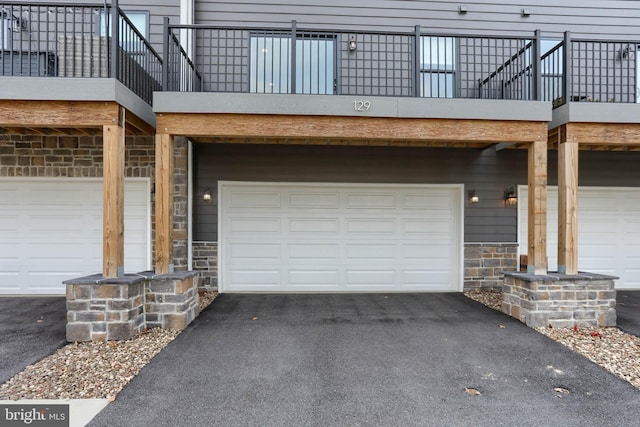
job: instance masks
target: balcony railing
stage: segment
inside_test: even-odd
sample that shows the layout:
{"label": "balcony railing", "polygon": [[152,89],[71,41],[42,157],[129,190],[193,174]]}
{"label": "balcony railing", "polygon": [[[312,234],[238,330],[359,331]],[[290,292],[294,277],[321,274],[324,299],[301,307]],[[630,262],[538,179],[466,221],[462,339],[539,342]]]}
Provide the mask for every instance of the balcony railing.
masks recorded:
{"label": "balcony railing", "polygon": [[612,41],[572,39],[570,33],[566,32],[563,41],[543,56],[541,66],[542,70],[543,100],[553,102],[554,109],[568,102],[636,103],[638,98],[637,80],[638,66],[638,43],[631,41]]}
{"label": "balcony railing", "polygon": [[536,100],[539,96],[539,33],[532,37],[499,37],[431,34],[422,33],[419,26],[410,32],[379,32],[300,29],[294,20],[289,28],[216,27],[199,25],[171,25],[165,21],[165,60],[164,87],[168,90],[181,91],[363,95],[380,96],[451,98],[478,98],[524,100]]}
{"label": "balcony railing", "polygon": [[153,91],[161,90],[162,70],[162,59],[117,5],[117,0],[110,4],[71,4],[0,1],[0,76],[46,77],[115,78],[148,103],[152,101]]}

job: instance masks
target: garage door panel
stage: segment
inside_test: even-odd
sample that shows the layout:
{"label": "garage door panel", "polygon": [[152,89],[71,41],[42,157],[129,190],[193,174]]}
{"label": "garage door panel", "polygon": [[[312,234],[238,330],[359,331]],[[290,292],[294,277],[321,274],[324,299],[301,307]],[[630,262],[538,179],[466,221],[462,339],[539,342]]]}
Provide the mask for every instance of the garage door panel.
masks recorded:
{"label": "garage door panel", "polygon": [[338,218],[332,217],[334,218],[288,218],[288,231],[292,233],[309,233],[307,234],[326,233],[335,234],[339,232],[340,228],[340,222]]}
{"label": "garage door panel", "polygon": [[281,208],[281,194],[278,192],[246,192],[238,191],[230,194],[230,208],[234,209],[253,210],[262,210],[265,208]]}
{"label": "garage door panel", "polygon": [[455,208],[452,202],[450,195],[443,191],[442,194],[437,194],[429,195],[408,193],[410,194],[404,194],[402,207],[405,209],[421,209],[429,211],[446,210],[451,210]]}
{"label": "garage door panel", "polygon": [[274,233],[279,233],[281,230],[281,223],[280,219],[271,217],[272,218],[236,218],[231,221],[231,231],[234,233],[263,233],[267,232]]}
{"label": "garage door panel", "polygon": [[288,274],[288,285],[296,287],[312,287],[314,288],[318,287],[331,288],[337,283],[339,283],[339,276],[340,272],[337,270],[318,270],[310,269],[308,270],[290,270]]}
{"label": "garage door panel", "polygon": [[287,245],[288,251],[288,255],[291,260],[300,260],[304,261],[313,260],[329,260],[334,261],[339,259],[340,253],[340,245],[323,243],[311,243],[296,243]]}
{"label": "garage door panel", "polygon": [[402,279],[403,286],[413,286],[428,287],[426,288],[432,287],[436,288],[445,285],[452,279],[448,271],[426,270],[406,270],[403,274],[403,281]]}
{"label": "garage door panel", "polygon": [[402,222],[402,228],[404,233],[411,234],[428,234],[434,238],[441,239],[446,239],[450,238],[452,232],[454,232],[453,227],[450,222],[450,220],[444,219],[407,219]]}
{"label": "garage door panel", "polygon": [[339,206],[339,194],[335,192],[329,193],[312,193],[310,194],[298,192],[294,192],[289,195],[289,201],[288,206],[291,208],[327,209],[337,210]]}
{"label": "garage door panel", "polygon": [[230,269],[230,282],[233,286],[244,287],[250,286],[263,287],[270,287],[281,284],[281,277],[280,270],[267,269],[259,270],[250,270],[238,269],[240,270]]}
{"label": "garage door panel", "polygon": [[397,249],[395,243],[385,244],[375,244],[366,243],[362,244],[346,244],[346,260],[359,260],[363,259],[368,260],[395,260],[397,256]]}
{"label": "garage door panel", "polygon": [[[637,263],[633,254],[640,254],[640,188],[597,188],[581,187],[578,192],[578,266],[580,270],[621,277],[616,282],[616,289],[640,289],[638,282],[631,273]],[[558,219],[557,198],[557,187],[548,187],[547,250],[550,270],[557,270],[557,223]],[[521,187],[519,201],[519,238],[520,252],[526,252],[527,232],[527,187]]]}
{"label": "garage door panel", "polygon": [[[15,194],[11,199],[0,198],[0,293],[21,294],[65,294],[64,280],[102,271],[102,196],[103,184],[101,179],[73,178],[48,178],[44,179],[28,178],[0,178],[0,194]],[[149,180],[127,179],[125,183],[125,272],[148,270],[150,253],[149,222]]]}
{"label": "garage door panel", "polygon": [[378,192],[379,193],[347,193],[346,198],[346,208],[355,210],[364,209],[370,210],[371,209],[387,209],[385,210],[396,209],[397,205],[397,196],[394,194]]}
{"label": "garage door panel", "polygon": [[[306,291],[332,292],[400,290],[460,290],[461,280],[461,206],[460,189],[423,186],[312,184],[224,183],[220,184],[220,251],[221,255],[220,286],[223,291],[279,291],[283,292]],[[243,194],[242,203],[250,205],[251,196],[262,192],[278,195],[284,202],[281,207],[258,210],[228,205],[232,195]],[[280,220],[281,228],[254,225],[267,219],[273,224]],[[256,205],[265,204],[264,198],[256,196]]]}
{"label": "garage door panel", "polygon": [[346,220],[346,233],[351,233],[372,235],[387,234],[394,234],[396,231],[396,221],[393,219],[380,219],[380,220],[361,218],[352,218]]}

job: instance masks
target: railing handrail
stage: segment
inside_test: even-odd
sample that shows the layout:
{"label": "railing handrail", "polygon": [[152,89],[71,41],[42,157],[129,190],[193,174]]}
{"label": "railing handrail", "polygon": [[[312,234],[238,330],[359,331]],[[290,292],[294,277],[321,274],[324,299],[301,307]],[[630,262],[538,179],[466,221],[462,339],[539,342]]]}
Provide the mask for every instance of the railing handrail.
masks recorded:
{"label": "railing handrail", "polygon": [[[530,48],[533,46],[533,41],[531,41],[523,47],[515,54],[509,59],[494,71],[486,78],[480,82],[480,85],[483,85],[487,83],[496,76],[514,61],[523,54]],[[530,63],[525,69],[525,70],[531,67]],[[531,39],[526,39],[529,40]]]}
{"label": "railing handrail", "polygon": [[541,56],[541,61],[543,61],[547,58],[552,55],[557,51],[564,46],[564,40],[563,40],[561,41],[560,41],[551,49]]}
{"label": "railing handrail", "polygon": [[[72,2],[74,3],[64,2],[36,2],[21,0],[2,0],[0,4],[11,5],[33,6],[46,7],[80,7],[84,8],[89,7],[97,7],[103,9],[105,8],[105,2],[81,3]],[[107,8],[111,8],[111,2],[106,3]]]}
{"label": "railing handrail", "polygon": [[[193,29],[216,30],[235,30],[258,31],[270,31],[287,33],[291,33],[291,25],[287,26],[260,26],[238,25],[233,26],[227,25],[191,24],[169,24],[168,29]],[[296,27],[297,33],[334,34],[338,33],[345,34],[379,34],[390,35],[415,36],[415,29],[412,31],[381,31],[340,28],[314,28]],[[445,33],[431,32],[428,33],[422,32],[420,36],[429,37],[473,38],[484,39],[515,40],[531,40],[531,37],[523,36],[512,36],[484,34]]]}
{"label": "railing handrail", "polygon": [[149,42],[141,33],[129,19],[121,8],[118,7],[119,16],[124,19],[124,21],[129,25],[129,29],[133,30],[136,35],[138,36],[145,46],[153,55],[160,63],[162,66],[162,58],[153,47]]}
{"label": "railing handrail", "polygon": [[194,70],[195,71],[197,76],[201,78],[202,76],[200,72],[196,69],[195,65],[189,57],[187,53],[184,49],[179,40],[173,32],[171,32],[170,35],[173,42],[179,47],[179,51],[186,60],[187,64],[191,66]]}

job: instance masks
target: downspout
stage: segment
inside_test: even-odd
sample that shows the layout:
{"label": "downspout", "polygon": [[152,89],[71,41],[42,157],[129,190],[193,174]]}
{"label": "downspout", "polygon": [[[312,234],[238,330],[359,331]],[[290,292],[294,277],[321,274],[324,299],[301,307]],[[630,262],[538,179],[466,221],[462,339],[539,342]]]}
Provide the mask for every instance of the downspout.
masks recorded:
{"label": "downspout", "polygon": [[[180,25],[190,25],[194,24],[195,9],[195,5],[194,0],[180,0]],[[192,31],[183,29],[181,32],[181,41],[184,48],[189,58],[193,60],[193,42]]]}
{"label": "downspout", "polygon": [[192,232],[193,228],[192,219],[193,189],[193,152],[192,141],[188,139],[187,166],[188,169],[187,174],[187,232],[188,246],[187,250],[188,254],[188,269],[189,271],[193,270],[193,237]]}

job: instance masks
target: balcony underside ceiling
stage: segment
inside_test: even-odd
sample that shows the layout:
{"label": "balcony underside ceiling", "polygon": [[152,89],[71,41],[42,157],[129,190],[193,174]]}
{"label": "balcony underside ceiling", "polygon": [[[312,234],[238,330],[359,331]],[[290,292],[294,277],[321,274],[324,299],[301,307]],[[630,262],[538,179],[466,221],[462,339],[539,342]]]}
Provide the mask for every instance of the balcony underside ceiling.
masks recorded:
{"label": "balcony underside ceiling", "polygon": [[[104,126],[118,124],[120,105],[112,101],[57,101],[35,100],[0,100],[0,133],[8,134],[50,136],[87,136],[102,135]],[[125,120],[124,127],[128,135],[151,135],[155,134],[155,129],[145,121],[129,111],[125,111]]]}

